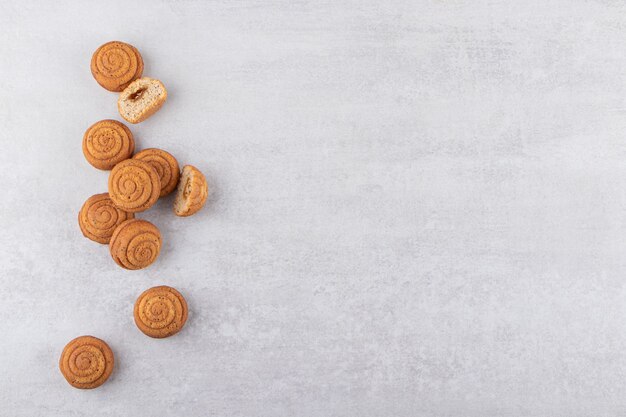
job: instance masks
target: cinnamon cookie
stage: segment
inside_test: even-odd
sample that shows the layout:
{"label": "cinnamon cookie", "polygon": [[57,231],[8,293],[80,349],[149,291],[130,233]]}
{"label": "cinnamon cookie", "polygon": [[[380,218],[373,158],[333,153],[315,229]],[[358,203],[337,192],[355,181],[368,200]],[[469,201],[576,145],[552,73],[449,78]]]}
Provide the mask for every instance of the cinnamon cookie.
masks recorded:
{"label": "cinnamon cookie", "polygon": [[101,46],[94,52],[91,62],[91,70],[92,74],[96,80],[101,86],[110,91],[119,92],[125,88],[133,81],[142,75],[144,64],[141,56],[137,49],[131,45],[117,41],[112,41]]}
{"label": "cinnamon cookie", "polygon": [[61,372],[69,384],[76,388],[83,389],[90,389],[95,388],[103,384],[109,377],[114,367],[114,355],[110,348],[104,341],[92,336],[81,336],[69,342],[64,348],[60,358],[59,365]]}
{"label": "cinnamon cookie", "polygon": [[134,319],[137,326],[142,332],[148,336],[155,338],[166,338],[179,332],[185,324],[188,316],[188,311],[187,304],[183,296],[174,288],[167,286],[157,286],[144,291],[137,300],[134,307]]}
{"label": "cinnamon cookie", "polygon": [[174,211],[176,215],[184,217],[192,215],[201,209],[205,204],[208,194],[208,184],[203,174],[196,168],[190,165],[183,166],[183,169],[174,204]]}
{"label": "cinnamon cookie", "polygon": [[130,212],[139,212],[144,211],[151,207],[158,199],[160,194],[161,186],[158,173],[149,163],[140,160],[132,159],[127,159],[117,164],[112,170],[109,177],[108,186],[109,195],[115,205],[125,211]]}
{"label": "cinnamon cookie", "polygon": [[159,110],[167,98],[167,92],[161,81],[151,78],[145,77],[136,80],[126,87],[120,94],[118,101],[118,110],[121,116],[129,122],[134,124],[139,123],[146,119]]}
{"label": "cinnamon cookie", "polygon": [[176,187],[179,181],[180,173],[178,162],[172,155],[165,151],[159,149],[151,148],[143,150],[136,154],[133,158],[147,162],[154,167],[159,176],[161,185],[160,197],[163,197],[171,193]]}
{"label": "cinnamon cookie", "polygon": [[84,236],[93,241],[104,244],[108,244],[113,233],[116,227],[123,222],[134,217],[134,213],[128,213],[120,209],[115,206],[107,193],[93,195],[87,199],[80,210],[78,218],[79,226]]}
{"label": "cinnamon cookie", "polygon": [[83,139],[82,147],[84,155],[88,162],[96,168],[103,170],[110,170],[118,163],[131,157],[134,151],[135,145],[132,133],[124,124],[114,120],[102,120],[89,127],[85,133]]}
{"label": "cinnamon cookie", "polygon": [[110,240],[110,253],[115,262],[122,267],[126,269],[133,270],[143,269],[153,263],[159,255],[162,242],[160,231],[157,227],[148,221],[136,219],[131,219],[120,224],[115,230]]}

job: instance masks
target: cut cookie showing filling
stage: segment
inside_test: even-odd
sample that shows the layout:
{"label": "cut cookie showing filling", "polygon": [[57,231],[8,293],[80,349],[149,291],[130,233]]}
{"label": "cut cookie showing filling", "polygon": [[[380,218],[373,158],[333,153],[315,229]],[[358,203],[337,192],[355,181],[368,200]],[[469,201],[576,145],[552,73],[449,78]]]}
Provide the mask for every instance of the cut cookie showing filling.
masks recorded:
{"label": "cut cookie showing filling", "polygon": [[184,217],[192,215],[201,209],[205,204],[208,194],[208,184],[203,174],[196,168],[190,165],[187,165],[183,167],[174,204],[174,211],[176,215]]}
{"label": "cut cookie showing filling", "polygon": [[134,124],[139,123],[146,119],[159,110],[167,98],[167,92],[162,82],[153,78],[144,77],[134,81],[125,89],[120,94],[118,101],[118,109],[121,116],[129,122]]}

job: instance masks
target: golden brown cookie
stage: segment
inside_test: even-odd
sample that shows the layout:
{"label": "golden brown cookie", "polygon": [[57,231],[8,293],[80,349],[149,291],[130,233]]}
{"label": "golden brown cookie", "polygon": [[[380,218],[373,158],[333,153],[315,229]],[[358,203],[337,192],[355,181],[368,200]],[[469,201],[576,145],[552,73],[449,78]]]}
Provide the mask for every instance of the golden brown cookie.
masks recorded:
{"label": "golden brown cookie", "polygon": [[145,77],[136,80],[126,87],[120,94],[118,101],[118,110],[121,116],[129,122],[134,124],[139,123],[146,119],[159,110],[167,98],[167,92],[162,82],[151,78]]}
{"label": "golden brown cookie", "polygon": [[112,170],[109,176],[108,187],[109,196],[115,205],[121,209],[128,212],[139,212],[144,211],[151,207],[158,199],[160,194],[161,186],[158,173],[151,164],[140,160],[132,159],[127,159],[117,164]]}
{"label": "golden brown cookie", "polygon": [[92,336],[81,336],[69,342],[64,348],[60,358],[59,365],[61,372],[69,384],[76,388],[83,389],[90,389],[95,388],[101,385],[108,379],[114,368],[114,355],[110,348],[104,341]]}
{"label": "golden brown cookie", "polygon": [[112,41],[100,46],[94,53],[91,60],[91,70],[92,74],[98,83],[107,90],[115,92],[120,92],[136,79],[141,77],[144,65],[141,55],[135,47],[126,43],[118,41]]}
{"label": "golden brown cookie", "polygon": [[110,170],[118,163],[131,157],[134,151],[135,145],[132,133],[124,124],[114,120],[102,120],[90,126],[84,134],[82,147],[84,155],[88,162],[93,166],[102,170]]}
{"label": "golden brown cookie", "polygon": [[188,316],[188,309],[187,304],[183,296],[174,288],[167,286],[157,286],[144,291],[137,300],[134,307],[134,319],[137,326],[142,332],[148,336],[155,338],[166,338],[179,332],[185,324]]}
{"label": "golden brown cookie", "polygon": [[131,270],[137,270],[147,267],[155,261],[159,255],[162,242],[160,231],[157,227],[148,221],[136,219],[132,219],[121,223],[115,230],[110,240],[110,253],[115,262],[123,268]]}
{"label": "golden brown cookie", "polygon": [[178,183],[180,175],[180,170],[177,160],[169,153],[163,150],[154,148],[150,148],[141,151],[132,158],[150,163],[159,175],[161,186],[160,197],[163,197],[171,193],[176,187]]}
{"label": "golden brown cookie", "polygon": [[104,244],[108,244],[113,233],[118,225],[127,220],[134,218],[134,214],[123,211],[115,206],[107,193],[92,195],[83,205],[79,213],[78,220],[80,228],[84,236],[93,241]]}
{"label": "golden brown cookie", "polygon": [[174,211],[176,215],[184,217],[189,216],[197,212],[204,206],[208,195],[208,184],[203,174],[196,168],[190,165],[183,166],[183,169],[174,204]]}

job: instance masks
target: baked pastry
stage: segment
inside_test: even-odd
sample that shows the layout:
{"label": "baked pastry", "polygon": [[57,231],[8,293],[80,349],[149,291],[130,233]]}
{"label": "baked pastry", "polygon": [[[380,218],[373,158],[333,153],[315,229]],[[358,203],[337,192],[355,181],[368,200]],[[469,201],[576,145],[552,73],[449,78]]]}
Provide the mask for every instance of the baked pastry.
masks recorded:
{"label": "baked pastry", "polygon": [[94,53],[91,60],[91,70],[92,74],[98,83],[107,90],[115,92],[120,92],[136,79],[141,77],[144,66],[142,58],[140,54],[136,48],[126,43],[118,41],[112,41],[100,46]]}
{"label": "baked pastry", "polygon": [[188,316],[188,309],[187,304],[183,296],[174,288],[167,286],[157,286],[144,291],[138,298],[134,307],[134,319],[137,326],[142,332],[148,336],[155,338],[166,338],[179,332],[185,324]]}
{"label": "baked pastry", "polygon": [[118,163],[131,157],[135,149],[135,145],[132,133],[124,124],[114,120],[102,120],[90,126],[86,131],[83,137],[82,149],[85,157],[90,164],[96,168],[103,170],[110,170]]}
{"label": "baked pastry", "polygon": [[146,119],[159,110],[167,98],[167,92],[162,82],[153,78],[144,77],[134,81],[120,93],[118,101],[118,110],[121,116],[129,122],[134,124],[139,123]]}
{"label": "baked pastry", "polygon": [[163,197],[171,193],[176,187],[178,183],[180,175],[180,170],[177,160],[169,153],[163,150],[154,148],[150,148],[141,151],[134,155],[133,159],[137,159],[148,163],[153,166],[159,175],[161,186],[160,197]]}
{"label": "baked pastry", "polygon": [[189,216],[197,212],[204,206],[208,195],[208,184],[203,174],[196,168],[190,165],[183,166],[183,169],[174,204],[174,211],[176,215],[184,217]]}
{"label": "baked pastry", "polygon": [[132,159],[128,159],[121,162],[114,167],[109,175],[108,188],[109,195],[115,205],[121,209],[128,212],[139,212],[144,211],[151,207],[158,199],[160,194],[161,186],[158,173],[151,164],[140,160]]}
{"label": "baked pastry", "polygon": [[126,269],[133,270],[143,269],[153,263],[159,255],[162,242],[160,231],[156,226],[146,220],[132,219],[120,224],[115,230],[110,240],[110,253],[113,259],[117,264]]}
{"label": "baked pastry", "polygon": [[101,385],[108,379],[114,368],[114,356],[109,346],[102,340],[92,336],[81,336],[70,341],[64,348],[60,358],[59,365],[61,372],[69,384],[76,388],[83,389],[90,389],[95,388]]}
{"label": "baked pastry", "polygon": [[134,218],[134,214],[125,212],[115,206],[107,193],[103,193],[94,195],[87,199],[80,210],[78,217],[79,226],[84,236],[93,241],[104,244],[108,244],[113,233],[118,225],[127,220]]}

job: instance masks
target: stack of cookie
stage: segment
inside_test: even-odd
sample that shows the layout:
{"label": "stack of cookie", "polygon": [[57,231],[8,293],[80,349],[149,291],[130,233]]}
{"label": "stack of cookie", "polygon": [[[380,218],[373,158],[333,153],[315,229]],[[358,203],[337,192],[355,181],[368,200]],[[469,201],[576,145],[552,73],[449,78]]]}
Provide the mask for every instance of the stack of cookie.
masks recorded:
{"label": "stack of cookie", "polygon": [[[95,194],[86,200],[79,212],[78,223],[83,235],[94,242],[109,245],[110,254],[114,261],[124,269],[135,270],[147,267],[156,260],[161,250],[162,240],[159,229],[149,221],[135,218],[135,213],[145,212],[159,200],[177,190],[172,210],[177,216],[186,217],[198,212],[205,204],[208,194],[208,186],[204,175],[192,165],[186,165],[180,170],[177,160],[169,153],[161,149],[149,148],[136,153],[133,134],[127,126],[117,120],[101,120],[88,128],[83,137],[82,149],[86,160],[97,169],[110,170],[107,193]],[[142,57],[136,48],[126,43],[116,41],[104,44],[92,55],[91,72],[98,83],[108,91],[119,92],[118,109],[122,118],[133,124],[142,122],[160,109],[167,97],[167,90],[159,80],[142,76],[144,66]],[[73,340],[65,347],[60,360],[60,370],[71,385],[78,388],[94,388],[104,383],[112,371],[114,362],[112,351],[105,342],[92,336],[82,336]],[[134,309],[135,323],[142,332],[151,337],[158,338],[168,337],[178,332],[187,321],[187,305],[184,298],[175,288],[159,286],[147,290],[138,297]]]}
{"label": "stack of cookie", "polygon": [[[204,175],[196,168],[190,165],[184,166],[181,173],[177,160],[169,153],[161,149],[151,148],[135,153],[135,143],[133,135],[129,128],[121,122],[113,120],[102,120],[89,127],[84,134],[82,146],[84,156],[91,165],[100,170],[110,170],[107,193],[97,194],[86,200],[79,213],[79,225],[85,237],[102,244],[109,244],[112,258],[121,267],[134,270],[144,268],[154,262],[159,254],[161,246],[161,236],[158,228],[148,221],[135,219],[135,213],[146,211],[156,203],[159,198],[167,196],[178,187],[174,205],[174,213],[179,216],[189,216],[200,210],[206,202],[208,187]],[[154,78],[141,78],[144,66],[142,58],[137,49],[130,45],[120,42],[109,42],[97,49],[92,58],[91,71],[97,82],[107,90],[120,92],[118,107],[121,117],[132,123],[139,123],[160,109],[168,95],[162,83]]]}

